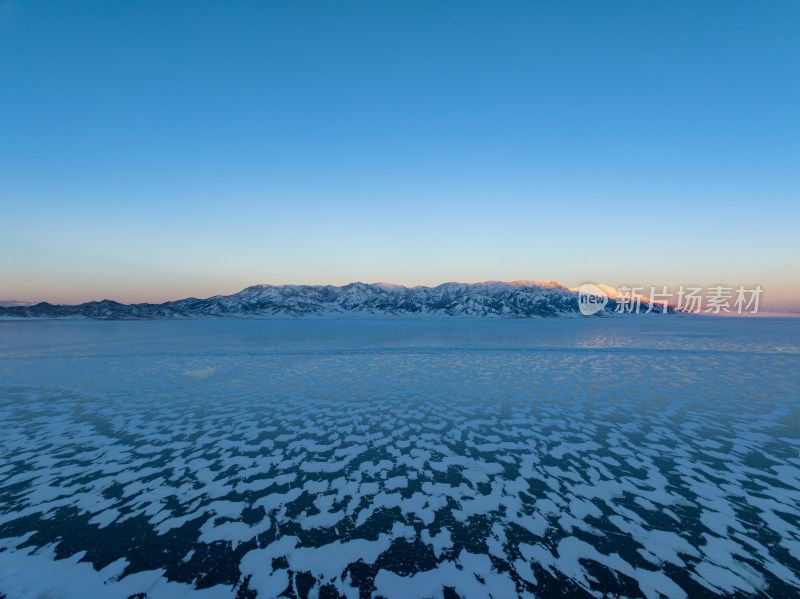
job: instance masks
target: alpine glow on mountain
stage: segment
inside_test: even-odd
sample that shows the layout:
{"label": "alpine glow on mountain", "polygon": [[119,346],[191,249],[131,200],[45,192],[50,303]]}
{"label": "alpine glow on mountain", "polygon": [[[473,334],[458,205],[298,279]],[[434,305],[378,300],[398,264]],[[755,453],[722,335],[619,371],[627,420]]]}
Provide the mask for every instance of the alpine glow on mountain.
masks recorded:
{"label": "alpine glow on mountain", "polygon": [[[157,304],[123,304],[108,300],[86,303],[73,306],[41,303],[32,306],[0,308],[0,317],[86,318],[109,319],[154,318],[249,317],[301,316],[396,315],[492,317],[543,317],[579,314],[578,293],[552,281],[532,281],[522,280],[511,282],[489,281],[469,284],[452,282],[433,287],[420,286],[410,287],[383,282],[371,284],[357,282],[342,286],[322,285],[254,285],[232,295],[202,299],[190,298]],[[604,314],[613,313],[617,304],[612,298],[605,307]]]}

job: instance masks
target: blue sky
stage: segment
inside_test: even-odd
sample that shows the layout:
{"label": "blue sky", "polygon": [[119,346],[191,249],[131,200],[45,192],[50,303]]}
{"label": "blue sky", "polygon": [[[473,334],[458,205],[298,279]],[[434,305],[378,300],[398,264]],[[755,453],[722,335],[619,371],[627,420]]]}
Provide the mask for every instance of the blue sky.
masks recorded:
{"label": "blue sky", "polygon": [[793,2],[241,2],[0,2],[0,299],[74,303],[87,300],[154,301],[234,292],[253,283],[333,283],[388,281],[405,284],[436,284],[447,281],[554,279],[571,286],[589,280],[612,284],[762,284],[765,301],[775,308],[800,308],[800,66],[800,4]]}

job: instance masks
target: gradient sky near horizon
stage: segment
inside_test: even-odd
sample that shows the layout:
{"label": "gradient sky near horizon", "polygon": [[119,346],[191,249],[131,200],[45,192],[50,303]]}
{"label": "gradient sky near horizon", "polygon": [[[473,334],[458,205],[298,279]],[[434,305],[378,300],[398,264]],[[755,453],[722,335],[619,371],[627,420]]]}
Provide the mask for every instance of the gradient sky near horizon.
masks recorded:
{"label": "gradient sky near horizon", "polygon": [[765,303],[773,309],[800,309],[800,3],[796,2],[273,2],[61,2],[0,0],[0,299],[70,303],[106,298],[132,303],[232,293],[252,284],[376,282],[433,285],[447,281],[542,279],[574,285],[590,280],[612,285],[761,284]]}

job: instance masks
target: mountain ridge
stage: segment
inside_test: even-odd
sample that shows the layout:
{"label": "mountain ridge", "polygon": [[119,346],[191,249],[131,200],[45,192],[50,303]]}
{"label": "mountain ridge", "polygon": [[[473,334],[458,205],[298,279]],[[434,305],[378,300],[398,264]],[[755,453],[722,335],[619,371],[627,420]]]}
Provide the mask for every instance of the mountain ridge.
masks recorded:
{"label": "mountain ridge", "polygon": [[[166,318],[255,318],[312,316],[351,316],[358,315],[499,317],[516,318],[570,316],[579,315],[578,292],[553,281],[536,281],[521,280],[512,282],[486,281],[475,283],[448,282],[434,287],[421,286],[409,287],[383,282],[369,284],[356,282],[341,286],[327,285],[253,285],[231,295],[218,295],[203,299],[193,297],[160,303],[123,304],[112,300],[93,301],[75,305],[56,305],[45,302],[24,306],[0,307],[0,317],[23,318],[75,318],[112,320]],[[611,297],[599,316],[615,314],[617,302]]]}

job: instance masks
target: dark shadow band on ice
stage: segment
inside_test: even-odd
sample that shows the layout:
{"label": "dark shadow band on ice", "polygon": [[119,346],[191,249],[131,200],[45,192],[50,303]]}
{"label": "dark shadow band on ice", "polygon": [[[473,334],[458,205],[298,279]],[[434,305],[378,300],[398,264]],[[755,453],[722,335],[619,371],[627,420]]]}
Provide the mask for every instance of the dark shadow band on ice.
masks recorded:
{"label": "dark shadow band on ice", "polygon": [[[157,304],[146,303],[124,304],[110,300],[96,301],[75,305],[54,305],[44,302],[27,306],[0,307],[0,318],[78,318],[111,320],[134,319],[245,318],[266,318],[311,316],[342,317],[367,315],[437,317],[445,316],[525,318],[548,317],[585,317],[580,310],[578,291],[551,281],[524,281],[504,282],[491,281],[478,283],[447,283],[434,287],[408,287],[386,283],[367,284],[358,282],[342,286],[322,285],[255,285],[235,294],[204,299],[189,298]],[[641,298],[641,308],[636,312],[619,312],[616,298],[609,297],[605,306],[591,317],[663,315],[661,304],[650,309],[647,298]],[[681,313],[674,305],[667,306],[667,314]]]}

